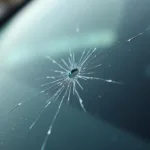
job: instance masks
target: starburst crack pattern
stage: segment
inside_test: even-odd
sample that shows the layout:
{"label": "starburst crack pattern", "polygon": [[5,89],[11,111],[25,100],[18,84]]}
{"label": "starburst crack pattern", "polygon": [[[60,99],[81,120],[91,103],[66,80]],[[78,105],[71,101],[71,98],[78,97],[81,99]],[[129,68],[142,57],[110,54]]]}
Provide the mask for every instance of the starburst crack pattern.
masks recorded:
{"label": "starburst crack pattern", "polygon": [[[75,54],[71,52],[69,54],[67,61],[63,59],[61,59],[61,62],[63,63],[58,63],[57,61],[53,59],[49,56],[46,56],[46,60],[47,59],[56,65],[60,70],[55,70],[53,71],[59,74],[57,78],[53,77],[50,78],[54,80],[52,81],[42,85],[43,86],[47,86],[49,87],[45,89],[44,92],[49,89],[52,88],[56,89],[53,91],[55,91],[51,98],[46,102],[45,106],[36,119],[30,127],[30,129],[34,126],[37,121],[38,121],[39,117],[46,108],[49,105],[55,101],[59,99],[60,99],[60,101],[58,107],[51,124],[47,132],[47,134],[43,143],[41,150],[44,150],[48,139],[48,137],[51,133],[53,126],[61,107],[64,100],[67,99],[68,102],[68,104],[72,96],[76,96],[77,100],[78,100],[81,107],[84,112],[86,112],[86,108],[85,108],[83,99],[82,99],[78,90],[79,88],[84,91],[84,87],[81,85],[80,80],[85,80],[83,81],[92,80],[99,80],[105,82],[117,84],[122,84],[122,82],[115,81],[111,79],[105,79],[98,77],[92,76],[90,75],[96,73],[94,72],[90,72],[88,71],[101,66],[101,64],[97,64],[92,66],[90,65],[93,59],[94,58],[95,58],[98,53],[96,52],[96,48],[94,48],[87,51],[86,48],[81,55],[80,59],[77,61],[76,62]],[[91,66],[90,68],[88,67]]]}

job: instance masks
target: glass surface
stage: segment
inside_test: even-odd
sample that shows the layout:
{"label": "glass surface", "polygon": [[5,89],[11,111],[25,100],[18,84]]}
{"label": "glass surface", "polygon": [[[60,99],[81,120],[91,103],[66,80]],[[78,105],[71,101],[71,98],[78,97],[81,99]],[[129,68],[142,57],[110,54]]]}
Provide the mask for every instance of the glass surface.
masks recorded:
{"label": "glass surface", "polygon": [[104,150],[150,150],[150,132],[149,128],[150,124],[150,103],[149,99],[150,79],[150,30],[149,26],[150,0],[104,0],[75,0],[36,0],[27,5],[24,9],[11,19],[0,32],[0,113],[1,117],[0,126],[0,149],[5,150],[47,150],[51,149],[55,150],[66,149],[72,150],[76,149],[97,150],[103,149]]}

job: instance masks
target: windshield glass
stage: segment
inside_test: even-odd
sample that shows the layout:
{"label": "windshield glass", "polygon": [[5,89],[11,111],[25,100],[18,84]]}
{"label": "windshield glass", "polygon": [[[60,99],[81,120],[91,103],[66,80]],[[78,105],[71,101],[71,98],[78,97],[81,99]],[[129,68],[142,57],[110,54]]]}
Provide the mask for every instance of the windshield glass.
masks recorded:
{"label": "windshield glass", "polygon": [[146,0],[142,1],[138,0],[100,0],[36,0],[31,2],[5,24],[0,31],[0,113],[1,117],[0,130],[0,149],[9,150],[26,150],[69,149],[75,149],[98,150],[102,149],[111,150],[131,150],[135,149],[150,150],[150,133],[149,129],[150,123],[150,114],[149,110],[150,104],[149,100],[150,78],[150,52],[149,48],[150,32],[149,24],[150,10],[150,1]]}

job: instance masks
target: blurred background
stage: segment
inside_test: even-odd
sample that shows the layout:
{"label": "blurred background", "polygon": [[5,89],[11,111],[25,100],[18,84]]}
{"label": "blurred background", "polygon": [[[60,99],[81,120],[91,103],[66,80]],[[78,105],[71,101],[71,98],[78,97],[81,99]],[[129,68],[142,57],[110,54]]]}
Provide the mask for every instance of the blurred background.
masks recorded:
{"label": "blurred background", "polygon": [[15,15],[16,12],[20,10],[23,6],[29,2],[31,0],[0,0],[0,26],[1,26],[5,23],[14,15]]}

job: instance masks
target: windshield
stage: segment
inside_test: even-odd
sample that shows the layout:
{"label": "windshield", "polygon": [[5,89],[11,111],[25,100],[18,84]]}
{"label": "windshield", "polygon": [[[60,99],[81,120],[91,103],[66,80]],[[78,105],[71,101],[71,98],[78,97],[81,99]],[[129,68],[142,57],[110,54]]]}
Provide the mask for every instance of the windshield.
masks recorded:
{"label": "windshield", "polygon": [[149,0],[139,1],[141,0],[79,0],[37,0],[32,1],[2,26],[4,27],[0,29],[0,111],[1,118],[0,129],[0,149],[7,150],[30,150],[64,149],[109,150],[131,150],[135,149],[150,150],[150,133],[149,129],[150,123],[150,114],[149,110],[150,104],[149,100],[150,76],[150,53],[149,49],[150,31],[149,24],[150,4]]}

